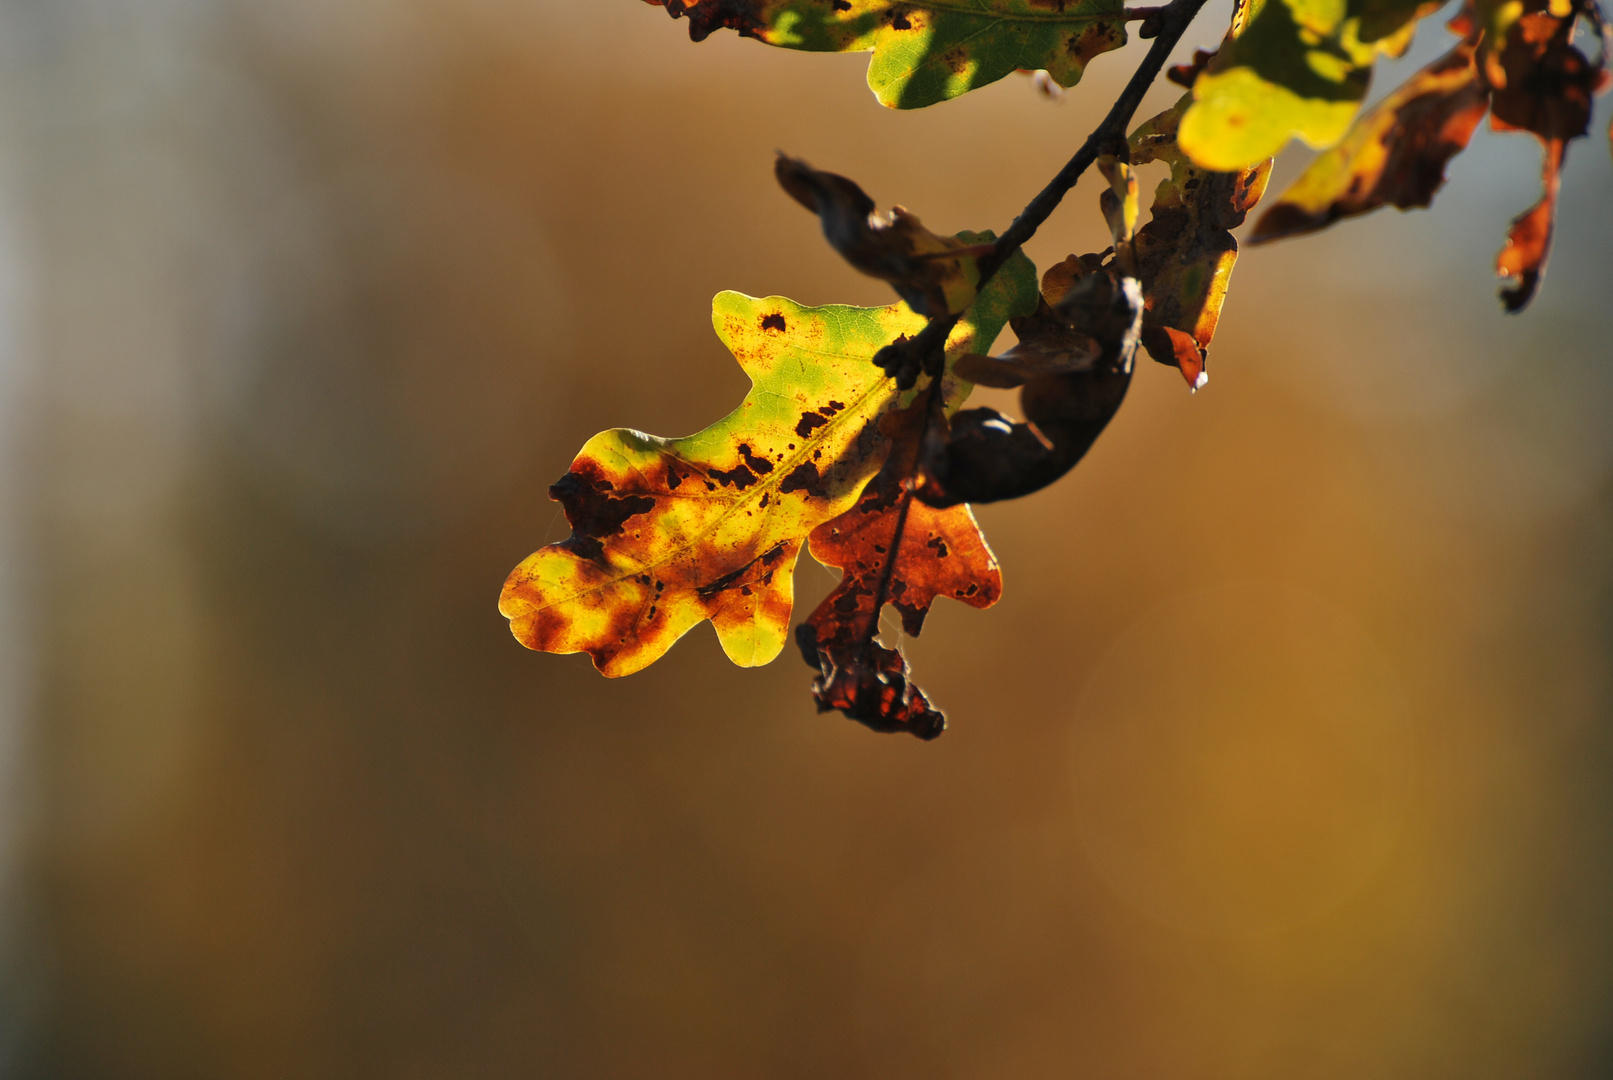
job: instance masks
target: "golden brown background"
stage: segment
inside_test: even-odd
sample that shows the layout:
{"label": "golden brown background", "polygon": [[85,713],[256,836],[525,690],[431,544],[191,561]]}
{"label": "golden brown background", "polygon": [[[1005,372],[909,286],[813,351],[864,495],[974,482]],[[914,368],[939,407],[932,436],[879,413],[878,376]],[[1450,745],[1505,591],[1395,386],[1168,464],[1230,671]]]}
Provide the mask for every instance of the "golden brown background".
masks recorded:
{"label": "golden brown background", "polygon": [[[651,670],[618,682],[517,646],[493,607],[504,574],[566,527],[544,491],[589,434],[617,424],[682,435],[727,412],[745,381],[709,330],[709,297],[723,287],[821,302],[887,303],[886,288],[845,268],[768,175],[775,147],[845,173],[939,229],[1002,228],[1093,125],[1141,49],[1098,59],[1086,84],[1055,105],[1018,77],[922,113],[882,111],[863,86],[864,57],[789,54],[720,34],[696,47],[662,11],[628,0],[7,0],[0,8],[0,928],[0,1073],[45,1078],[417,1077],[1284,1080],[1613,1076],[1613,168],[1602,132],[1572,150],[1557,247],[1542,296],[1524,317],[1501,315],[1489,269],[1509,218],[1536,198],[1538,148],[1524,136],[1479,136],[1432,213],[1384,213],[1315,238],[1245,253],[1203,393],[1151,363],[1091,457],[1054,490],[979,514],[1005,568],[1006,598],[990,613],[941,605],[910,655],[953,728],[929,745],[813,713],[800,660],[740,671],[701,627]],[[1082,186],[1029,249],[1040,265],[1102,244],[1093,188]],[[1412,58],[1380,77],[1379,92],[1448,40],[1431,20]],[[800,600],[814,604],[834,578],[805,564]]]}

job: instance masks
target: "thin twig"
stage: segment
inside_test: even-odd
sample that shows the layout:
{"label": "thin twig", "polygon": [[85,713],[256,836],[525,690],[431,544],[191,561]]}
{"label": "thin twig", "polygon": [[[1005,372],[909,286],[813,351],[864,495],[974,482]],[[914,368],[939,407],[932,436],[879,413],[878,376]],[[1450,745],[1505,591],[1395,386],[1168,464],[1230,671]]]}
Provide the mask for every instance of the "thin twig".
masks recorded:
{"label": "thin twig", "polygon": [[[984,289],[996,272],[1034,235],[1089,166],[1104,152],[1125,151],[1127,129],[1141,101],[1164,67],[1169,55],[1207,0],[1173,0],[1169,5],[1148,13],[1138,35],[1154,39],[1148,53],[1100,125],[1089,136],[1077,152],[994,243],[992,251],[978,259],[977,292]],[[877,353],[873,361],[897,380],[899,388],[910,389],[921,372],[937,378],[944,369],[945,342],[964,312],[935,316],[917,336],[892,342]]]}

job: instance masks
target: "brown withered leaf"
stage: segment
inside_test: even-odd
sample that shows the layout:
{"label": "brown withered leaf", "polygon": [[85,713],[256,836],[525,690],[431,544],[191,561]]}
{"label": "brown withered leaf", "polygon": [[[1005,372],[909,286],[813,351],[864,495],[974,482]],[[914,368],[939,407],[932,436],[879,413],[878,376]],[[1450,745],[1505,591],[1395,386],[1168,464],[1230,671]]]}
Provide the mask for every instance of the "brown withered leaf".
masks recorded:
{"label": "brown withered leaf", "polygon": [[1001,579],[997,564],[968,506],[933,509],[913,497],[922,434],[933,407],[928,390],[907,408],[887,415],[880,426],[894,447],[881,470],[852,509],[812,531],[809,550],[820,563],[843,570],[842,581],[795,632],[806,663],[819,671],[812,690],[820,712],[836,709],[879,732],[906,731],[924,739],[934,738],[945,728],[944,718],[913,683],[901,653],[878,643],[880,613],[887,604],[897,608],[906,634],[918,637],[933,600],[944,595],[978,608],[990,607],[1001,595]]}
{"label": "brown withered leaf", "polygon": [[1494,86],[1491,101],[1491,128],[1498,131],[1526,131],[1536,136],[1543,145],[1542,197],[1535,205],[1513,220],[1506,243],[1497,260],[1497,274],[1509,281],[1499,294],[1508,312],[1519,312],[1530,302],[1543,275],[1550,246],[1561,174],[1569,141],[1588,134],[1592,96],[1607,85],[1605,49],[1594,65],[1570,42],[1581,9],[1578,3],[1566,5],[1567,15],[1553,14],[1559,5],[1549,0],[1524,0],[1523,14],[1510,25],[1504,44],[1487,67]]}
{"label": "brown withered leaf", "polygon": [[877,213],[874,201],[854,182],[837,174],[816,170],[803,161],[780,153],[775,164],[775,175],[782,188],[799,203],[819,216],[825,238],[853,267],[870,276],[886,281],[915,312],[928,316],[964,311],[974,299],[978,272],[974,258],[992,249],[990,244],[968,244],[953,237],[942,237],[925,228],[918,218],[899,205],[884,215]]}
{"label": "brown withered leaf", "polygon": [[[1030,494],[1062,477],[1081,459],[1116,412],[1129,385],[1143,318],[1143,299],[1137,279],[1115,274],[1097,255],[1069,258],[1044,275],[1042,303],[1035,316],[1011,321],[1036,362],[991,360],[1001,383],[1022,382],[1020,405],[1027,422],[1015,423],[991,408],[960,410],[947,425],[932,424],[926,435],[919,500],[936,507],[997,501]],[[1091,360],[1073,360],[1095,345],[1099,351]],[[978,374],[985,364],[976,360],[967,369]]]}
{"label": "brown withered leaf", "polygon": [[1172,172],[1156,189],[1149,222],[1136,232],[1137,271],[1146,305],[1141,341],[1155,361],[1178,367],[1192,390],[1205,385],[1208,348],[1214,335],[1239,247],[1232,233],[1262,196],[1270,173],[1270,158],[1234,172],[1214,172],[1195,166],[1176,143],[1180,122],[1195,98],[1189,92],[1173,106],[1140,126],[1130,137],[1132,166],[1163,160]]}
{"label": "brown withered leaf", "polygon": [[1418,73],[1358,119],[1341,143],[1320,155],[1259,220],[1249,238],[1252,244],[1312,232],[1343,218],[1359,215],[1387,205],[1403,209],[1428,206],[1444,181],[1447,162],[1465,148],[1489,105],[1489,91],[1475,58],[1479,40],[1476,33]]}

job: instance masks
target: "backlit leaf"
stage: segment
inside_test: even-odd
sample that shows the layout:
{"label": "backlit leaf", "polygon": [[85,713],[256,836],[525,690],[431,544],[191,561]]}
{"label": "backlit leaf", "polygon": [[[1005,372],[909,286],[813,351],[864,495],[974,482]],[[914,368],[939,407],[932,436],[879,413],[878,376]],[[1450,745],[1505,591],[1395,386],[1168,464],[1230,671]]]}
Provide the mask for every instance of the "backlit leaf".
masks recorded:
{"label": "backlit leaf", "polygon": [[1380,53],[1399,56],[1409,44],[1416,20],[1442,6],[1443,0],[1265,0],[1250,16],[1242,31],[1226,42],[1193,83],[1195,102],[1181,121],[1181,145],[1194,162],[1207,170],[1232,171],[1252,166],[1273,155],[1295,136],[1317,149],[1331,145],[1343,137],[1367,92],[1373,63]]}
{"label": "backlit leaf", "polygon": [[1122,0],[704,0],[646,0],[690,21],[690,37],[697,42],[722,27],[779,47],[818,52],[873,52],[867,82],[882,104],[898,108],[915,108],[954,98],[1021,69],[1046,69],[1050,78],[1066,88],[1075,85],[1090,59],[1126,43]]}
{"label": "backlit leaf", "polygon": [[[534,553],[509,576],[499,603],[517,639],[530,648],[553,652],[588,652],[605,675],[625,675],[653,663],[687,630],[710,618],[730,659],[746,667],[772,661],[786,640],[792,601],[792,569],[803,540],[815,527],[847,510],[879,467],[890,445],[877,421],[903,397],[871,361],[878,349],[901,334],[915,334],[926,321],[908,308],[804,307],[781,297],[756,299],[727,291],[713,301],[713,327],[754,382],[741,404],[723,420],[686,439],[664,439],[627,429],[608,430],[590,439],[550,495],[563,504],[574,535]],[[1009,317],[1034,305],[1034,268],[1020,255],[999,272],[949,338],[949,358],[988,346]],[[965,243],[991,238],[964,234]]]}

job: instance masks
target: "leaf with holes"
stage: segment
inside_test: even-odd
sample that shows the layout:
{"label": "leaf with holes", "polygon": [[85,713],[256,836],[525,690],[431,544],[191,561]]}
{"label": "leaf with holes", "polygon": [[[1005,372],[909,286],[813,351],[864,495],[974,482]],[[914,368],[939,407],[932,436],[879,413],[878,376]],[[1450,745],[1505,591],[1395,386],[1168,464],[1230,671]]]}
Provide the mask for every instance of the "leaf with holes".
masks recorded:
{"label": "leaf with holes", "polygon": [[724,27],[775,46],[814,52],[872,52],[867,81],[881,103],[894,108],[916,108],[954,98],[1020,70],[1045,69],[1053,80],[1065,87],[1076,85],[1090,59],[1126,43],[1123,0],[646,0],[690,21],[690,37],[697,41]]}
{"label": "leaf with holes", "polygon": [[[605,675],[625,675],[653,663],[686,631],[710,618],[729,658],[743,667],[768,663],[787,639],[794,564],[805,536],[851,506],[885,457],[890,441],[880,432],[878,419],[905,398],[871,361],[880,347],[925,325],[907,306],[806,308],[780,296],[761,300],[726,291],[713,302],[713,327],[754,382],[751,391],[728,417],[690,437],[666,440],[628,429],[607,430],[591,439],[550,493],[565,509],[574,535],[531,555],[508,577],[499,604],[515,635],[527,647],[550,652],[588,652]],[[987,348],[1010,316],[1030,310],[1036,295],[1034,267],[1020,255],[996,276],[948,340],[949,357]],[[946,378],[959,398],[969,387]]]}
{"label": "leaf with holes", "polygon": [[979,609],[993,605],[1002,593],[998,565],[967,505],[935,509],[915,499],[915,484],[926,411],[931,407],[926,392],[907,408],[886,415],[882,427],[895,446],[881,470],[852,509],[817,528],[810,536],[810,553],[823,565],[843,569],[843,579],[797,630],[797,642],[808,665],[820,671],[813,688],[820,712],[835,709],[879,732],[906,731],[926,740],[944,730],[944,718],[912,682],[903,656],[878,642],[880,615],[887,604],[898,609],[905,633],[918,637],[933,600],[944,595]]}

